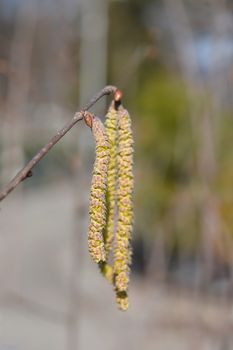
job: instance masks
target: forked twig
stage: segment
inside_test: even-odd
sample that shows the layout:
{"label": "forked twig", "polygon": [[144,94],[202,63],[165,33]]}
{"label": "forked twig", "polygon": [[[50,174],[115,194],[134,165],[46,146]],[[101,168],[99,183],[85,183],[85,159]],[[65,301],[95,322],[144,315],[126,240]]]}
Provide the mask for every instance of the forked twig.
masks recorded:
{"label": "forked twig", "polygon": [[105,87],[90,100],[80,111],[75,113],[72,119],[59,131],[53,136],[49,142],[40,149],[37,153],[27,164],[24,168],[19,171],[16,175],[5,187],[0,193],[0,202],[4,199],[26,178],[32,176],[32,169],[50,150],[77,122],[83,119],[84,112],[89,109],[99,100],[104,96],[108,95],[112,93],[115,94],[115,100],[119,99],[118,98],[119,90],[114,86],[109,85]]}

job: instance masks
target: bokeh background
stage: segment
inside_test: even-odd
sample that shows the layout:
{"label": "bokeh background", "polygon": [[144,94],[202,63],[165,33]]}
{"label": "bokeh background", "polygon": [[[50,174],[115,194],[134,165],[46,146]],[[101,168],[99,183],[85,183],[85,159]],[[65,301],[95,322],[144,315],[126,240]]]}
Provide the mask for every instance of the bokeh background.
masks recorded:
{"label": "bokeh background", "polygon": [[[0,220],[0,350],[100,349],[105,350],[130,349],[167,350],[233,350],[233,344],[233,107],[233,2],[229,0],[42,0],[0,0],[0,181],[2,188],[15,174],[72,116],[77,109],[103,87],[108,84],[116,85],[123,91],[125,107],[131,112],[135,139],[135,218],[133,245],[134,249],[133,267],[130,290],[130,309],[126,314],[117,310],[113,292],[89,257],[87,251],[88,201],[94,155],[94,144],[89,129],[82,123],[77,124],[34,169],[34,176],[23,183],[1,203]],[[104,99],[93,108],[94,112],[104,118],[109,99]]]}

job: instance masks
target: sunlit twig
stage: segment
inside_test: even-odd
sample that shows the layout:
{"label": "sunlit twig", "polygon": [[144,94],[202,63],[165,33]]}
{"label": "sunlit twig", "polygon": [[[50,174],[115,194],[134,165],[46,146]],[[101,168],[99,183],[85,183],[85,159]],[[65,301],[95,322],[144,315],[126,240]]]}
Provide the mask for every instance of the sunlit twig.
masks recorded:
{"label": "sunlit twig", "polygon": [[60,130],[53,136],[49,142],[40,149],[37,153],[27,164],[24,168],[20,170],[12,180],[6,186],[0,193],[0,201],[7,197],[20,183],[28,177],[32,177],[32,169],[50,150],[77,122],[82,120],[84,112],[90,108],[99,100],[104,96],[108,95],[112,93],[119,91],[115,86],[110,86],[105,87],[90,100],[80,111],[76,112],[71,120]]}

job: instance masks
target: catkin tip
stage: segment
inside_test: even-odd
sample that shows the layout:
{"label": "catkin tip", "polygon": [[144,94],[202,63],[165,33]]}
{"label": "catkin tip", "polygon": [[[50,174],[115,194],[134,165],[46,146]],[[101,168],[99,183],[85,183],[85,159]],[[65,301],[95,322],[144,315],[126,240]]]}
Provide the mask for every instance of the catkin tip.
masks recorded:
{"label": "catkin tip", "polygon": [[116,301],[119,309],[123,311],[126,311],[127,310],[129,306],[129,302],[127,293],[126,292],[122,292],[116,291]]}
{"label": "catkin tip", "polygon": [[106,279],[107,279],[112,285],[114,276],[113,274],[113,270],[112,266],[105,262],[101,262],[99,263],[99,267],[101,271],[101,272]]}

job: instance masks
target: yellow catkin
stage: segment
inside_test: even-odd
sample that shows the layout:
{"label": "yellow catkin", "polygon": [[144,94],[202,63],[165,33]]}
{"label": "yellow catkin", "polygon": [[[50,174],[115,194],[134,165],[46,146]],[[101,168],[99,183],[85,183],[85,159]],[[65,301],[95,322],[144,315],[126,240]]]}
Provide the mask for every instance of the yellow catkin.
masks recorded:
{"label": "yellow catkin", "polygon": [[89,251],[91,256],[96,263],[104,262],[106,258],[103,234],[103,230],[106,224],[106,199],[107,179],[107,175],[109,160],[109,144],[104,125],[102,123],[99,118],[92,116],[92,118],[89,113],[86,118],[91,118],[91,122],[89,126],[91,126],[93,135],[95,139],[96,143],[96,157],[94,165],[93,175],[92,180],[90,198],[90,210],[89,208],[90,220],[88,237],[88,241]]}
{"label": "yellow catkin", "polygon": [[112,102],[109,108],[108,112],[106,116],[105,126],[107,135],[109,141],[110,149],[110,158],[108,170],[107,189],[107,213],[106,226],[104,230],[104,235],[106,255],[107,258],[111,250],[114,236],[114,223],[116,211],[116,192],[117,170],[117,112],[114,106],[114,102]]}
{"label": "yellow catkin", "polygon": [[116,291],[116,300],[120,309],[125,310],[128,308],[128,297],[127,295],[128,289],[130,268],[132,251],[131,248],[131,240],[133,220],[133,210],[132,195],[134,182],[133,179],[133,138],[131,126],[131,120],[128,111],[121,106],[120,105],[118,112],[118,152],[117,156],[118,176],[118,188],[117,192],[118,214],[118,218],[116,236],[114,254],[114,280]]}
{"label": "yellow catkin", "polygon": [[[108,170],[107,185],[107,191],[106,198],[107,206],[106,225],[103,232],[104,238],[106,256],[106,260],[108,260],[110,252],[111,252],[113,243],[115,225],[114,225],[116,210],[116,192],[117,170],[117,123],[118,121],[117,116],[117,112],[114,106],[114,100],[109,107],[106,117],[105,127],[110,147],[110,157]],[[105,262],[106,263],[100,263],[99,266],[102,273],[109,282],[113,284],[113,268],[109,263]]]}

